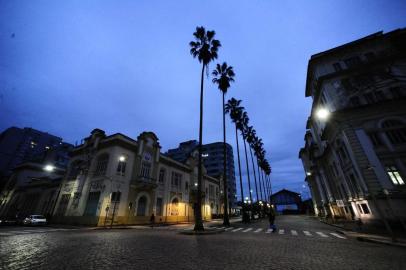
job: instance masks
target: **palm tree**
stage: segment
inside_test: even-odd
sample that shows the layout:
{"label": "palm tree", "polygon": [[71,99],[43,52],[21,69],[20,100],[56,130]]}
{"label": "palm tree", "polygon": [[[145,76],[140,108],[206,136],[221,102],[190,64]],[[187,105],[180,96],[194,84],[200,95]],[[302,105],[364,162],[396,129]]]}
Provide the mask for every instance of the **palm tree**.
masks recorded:
{"label": "palm tree", "polygon": [[229,113],[232,120],[235,124],[235,128],[236,144],[237,148],[238,166],[239,172],[240,188],[242,207],[242,217],[244,222],[245,220],[245,216],[244,193],[242,180],[241,169],[240,154],[239,149],[238,130],[242,130],[242,122],[241,120],[244,108],[244,107],[240,106],[240,105],[242,101],[240,100],[236,100],[235,98],[231,98],[227,103],[225,107],[226,113]]}
{"label": "palm tree", "polygon": [[212,73],[214,77],[212,81],[218,85],[218,89],[222,92],[222,98],[223,120],[223,173],[224,195],[224,218],[223,225],[228,226],[230,225],[228,211],[228,206],[227,171],[226,138],[225,113],[226,115],[225,108],[225,95],[230,86],[230,83],[234,81],[235,74],[232,66],[228,66],[226,62],[221,65],[217,63],[216,68]]}
{"label": "palm tree", "polygon": [[260,162],[265,154],[263,147],[262,139],[255,137],[253,144],[254,153],[256,157],[257,161],[258,179],[258,183],[260,188],[260,192],[261,200],[263,200],[262,186],[261,181],[260,166]]}
{"label": "palm tree", "polygon": [[[240,122],[239,122],[241,126],[240,125],[240,130],[243,138],[245,155],[246,164],[247,174],[248,183],[249,193],[249,198],[251,203],[253,203],[252,194],[250,177],[249,164],[247,150],[246,143],[249,131],[249,128],[253,128],[248,126],[249,120],[249,118],[246,112],[244,111],[241,116]],[[252,217],[253,219],[253,212],[251,212]]]}
{"label": "palm tree", "polygon": [[258,190],[256,174],[254,162],[252,151],[253,145],[254,140],[255,142],[256,137],[256,133],[255,129],[252,128],[254,127],[249,127],[249,133],[248,131],[247,142],[249,143],[250,149],[249,147],[251,158],[252,164],[254,176],[256,193],[257,201],[257,202],[259,201]]}
{"label": "palm tree", "polygon": [[200,98],[200,122],[199,127],[198,166],[198,175],[197,198],[196,208],[195,215],[195,225],[194,230],[199,231],[204,230],[202,218],[201,204],[202,198],[202,141],[203,119],[203,95],[204,73],[205,69],[211,61],[217,58],[218,49],[221,45],[220,41],[214,39],[215,31],[206,31],[204,27],[196,27],[196,32],[193,33],[195,40],[190,42],[189,44],[191,48],[190,52],[194,58],[198,57],[197,58],[200,63],[202,63],[201,77]]}

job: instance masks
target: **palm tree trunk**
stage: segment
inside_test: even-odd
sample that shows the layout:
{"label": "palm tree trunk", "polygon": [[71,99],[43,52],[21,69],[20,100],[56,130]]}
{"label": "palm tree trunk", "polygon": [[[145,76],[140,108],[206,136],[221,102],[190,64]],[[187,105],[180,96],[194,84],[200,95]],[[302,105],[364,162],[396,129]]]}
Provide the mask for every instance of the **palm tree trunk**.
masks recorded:
{"label": "palm tree trunk", "polygon": [[201,80],[200,103],[200,113],[199,134],[199,138],[198,155],[199,153],[198,162],[198,180],[197,195],[197,199],[195,213],[196,214],[195,219],[195,223],[194,230],[197,231],[203,231],[204,229],[202,218],[202,213],[201,209],[202,205],[202,140],[203,118],[203,92],[204,78],[204,74],[205,64],[203,64],[202,69],[201,76]]}
{"label": "palm tree trunk", "polygon": [[262,175],[263,185],[264,194],[265,198],[264,197],[265,201],[268,201],[267,197],[266,186],[266,179],[265,175],[264,170],[261,170]]}
{"label": "palm tree trunk", "polygon": [[227,175],[227,157],[226,152],[227,154],[226,147],[226,136],[225,115],[225,93],[223,92],[222,98],[223,116],[223,174],[224,194],[224,216],[223,225],[228,226],[230,225],[228,213],[228,202]]}
{"label": "palm tree trunk", "polygon": [[240,159],[239,146],[238,133],[237,124],[235,124],[235,127],[236,143],[237,148],[238,164],[239,173],[240,183],[241,201],[242,205],[242,216],[244,222],[245,213],[244,198],[243,186],[242,181],[241,168]]}
{"label": "palm tree trunk", "polygon": [[254,175],[255,184],[256,192],[257,202],[259,201],[258,192],[257,182],[256,173],[254,162],[252,151],[252,150],[251,146],[249,149],[250,149],[251,158],[252,162],[252,164]]}
{"label": "palm tree trunk", "polygon": [[263,202],[263,197],[262,186],[261,177],[260,170],[258,162],[258,158],[257,160],[257,164],[258,176],[258,182],[260,190],[260,197]]}
{"label": "palm tree trunk", "polygon": [[[252,197],[252,193],[250,179],[249,164],[247,150],[246,146],[246,142],[244,138],[243,138],[245,153],[246,161],[247,175],[248,181],[249,193],[249,197],[252,205],[253,202]],[[251,215],[253,218],[253,211],[251,211]]]}

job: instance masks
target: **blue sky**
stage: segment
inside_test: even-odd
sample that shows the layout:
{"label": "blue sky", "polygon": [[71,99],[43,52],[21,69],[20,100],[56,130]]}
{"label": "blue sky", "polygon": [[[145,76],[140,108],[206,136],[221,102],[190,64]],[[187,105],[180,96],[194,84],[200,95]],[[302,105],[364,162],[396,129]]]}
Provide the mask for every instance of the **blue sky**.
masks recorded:
{"label": "blue sky", "polygon": [[[88,135],[93,128],[103,128],[108,134],[120,132],[134,138],[144,130],[156,132],[164,151],[177,146],[180,141],[198,138],[200,65],[189,53],[188,44],[196,27],[201,25],[216,32],[216,37],[222,42],[218,62],[226,61],[235,68],[236,78],[226,97],[241,99],[258,134],[263,140],[273,171],[271,177],[275,191],[285,187],[302,193],[305,175],[297,154],[304,141],[305,123],[310,110],[311,100],[304,97],[307,62],[311,55],[379,31],[389,31],[406,26],[406,1],[324,1],[105,1],[0,1],[0,131],[10,126],[31,127],[57,135],[72,143]],[[222,140],[221,96],[218,89],[206,77],[205,86],[204,143]],[[227,122],[227,141],[235,145],[232,122]]]}

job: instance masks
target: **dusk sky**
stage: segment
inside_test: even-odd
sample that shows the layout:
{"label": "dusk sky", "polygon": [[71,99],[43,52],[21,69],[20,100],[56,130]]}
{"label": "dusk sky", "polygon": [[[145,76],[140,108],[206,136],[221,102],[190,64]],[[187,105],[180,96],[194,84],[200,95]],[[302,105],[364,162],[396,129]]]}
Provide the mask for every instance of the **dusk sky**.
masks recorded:
{"label": "dusk sky", "polygon": [[[304,143],[305,124],[310,111],[311,99],[304,97],[305,81],[308,61],[311,55],[379,31],[389,31],[406,26],[406,1],[233,1],[0,1],[0,132],[11,126],[30,127],[62,137],[67,142],[74,143],[89,135],[93,128],[103,129],[108,134],[119,132],[135,139],[142,131],[152,131],[159,137],[163,152],[178,146],[179,142],[198,138],[200,76],[201,66],[189,53],[189,43],[197,25],[216,32],[216,37],[222,43],[216,63],[225,61],[235,69],[236,78],[226,97],[242,99],[253,126],[264,142],[267,155],[273,170],[271,176],[274,192],[284,187],[302,193],[305,175],[297,153]],[[221,93],[206,76],[204,110],[204,144],[222,140]],[[227,141],[233,145],[236,159],[234,126],[227,118]]]}

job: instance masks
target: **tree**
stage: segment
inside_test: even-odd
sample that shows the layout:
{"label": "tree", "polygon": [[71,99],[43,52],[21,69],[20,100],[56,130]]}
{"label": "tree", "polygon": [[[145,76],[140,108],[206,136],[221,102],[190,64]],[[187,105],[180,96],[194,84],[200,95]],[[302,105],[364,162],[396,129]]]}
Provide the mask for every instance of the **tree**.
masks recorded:
{"label": "tree", "polygon": [[250,127],[248,127],[247,142],[249,143],[250,149],[249,147],[251,158],[254,175],[255,184],[256,192],[257,202],[259,201],[258,190],[256,174],[254,162],[253,155],[252,153],[253,143],[256,139],[256,133],[255,128],[254,130],[252,126]]}
{"label": "tree", "polygon": [[243,222],[248,221],[244,218],[246,217],[245,213],[244,196],[244,191],[243,187],[241,169],[240,154],[239,149],[238,130],[242,130],[243,126],[242,118],[244,107],[240,106],[240,105],[242,101],[240,100],[236,100],[235,98],[231,98],[227,103],[225,107],[226,113],[229,113],[232,120],[235,124],[235,129],[236,143],[238,162],[239,175],[240,185],[240,190],[242,206],[242,212]]}
{"label": "tree", "polygon": [[[250,178],[249,164],[247,150],[246,143],[248,139],[249,134],[252,128],[253,127],[248,126],[249,120],[248,116],[246,112],[244,112],[242,116],[241,120],[243,123],[242,133],[243,137],[244,146],[246,162],[247,173],[249,192],[249,196],[251,204],[253,204],[252,193]],[[251,217],[253,220],[254,215],[253,211],[252,213],[251,211]]]}
{"label": "tree", "polygon": [[204,74],[205,69],[211,61],[217,58],[218,54],[218,48],[222,46],[219,40],[214,39],[215,31],[206,31],[204,27],[196,27],[196,32],[193,33],[195,40],[190,42],[189,44],[191,48],[190,52],[193,57],[198,59],[198,60],[202,65],[201,75],[200,100],[200,119],[199,130],[198,161],[198,177],[197,196],[197,200],[195,212],[195,223],[194,230],[199,231],[204,230],[202,218],[201,204],[202,200],[202,142],[203,120],[203,96]]}
{"label": "tree", "polygon": [[230,87],[230,83],[234,81],[235,74],[232,66],[228,66],[226,62],[223,62],[223,64],[217,64],[215,69],[212,73],[213,77],[213,83],[218,85],[218,89],[222,92],[222,98],[223,120],[223,173],[224,195],[224,218],[223,225],[228,226],[230,225],[228,211],[228,203],[227,172],[226,137],[225,114],[226,114],[225,109],[225,95]]}

